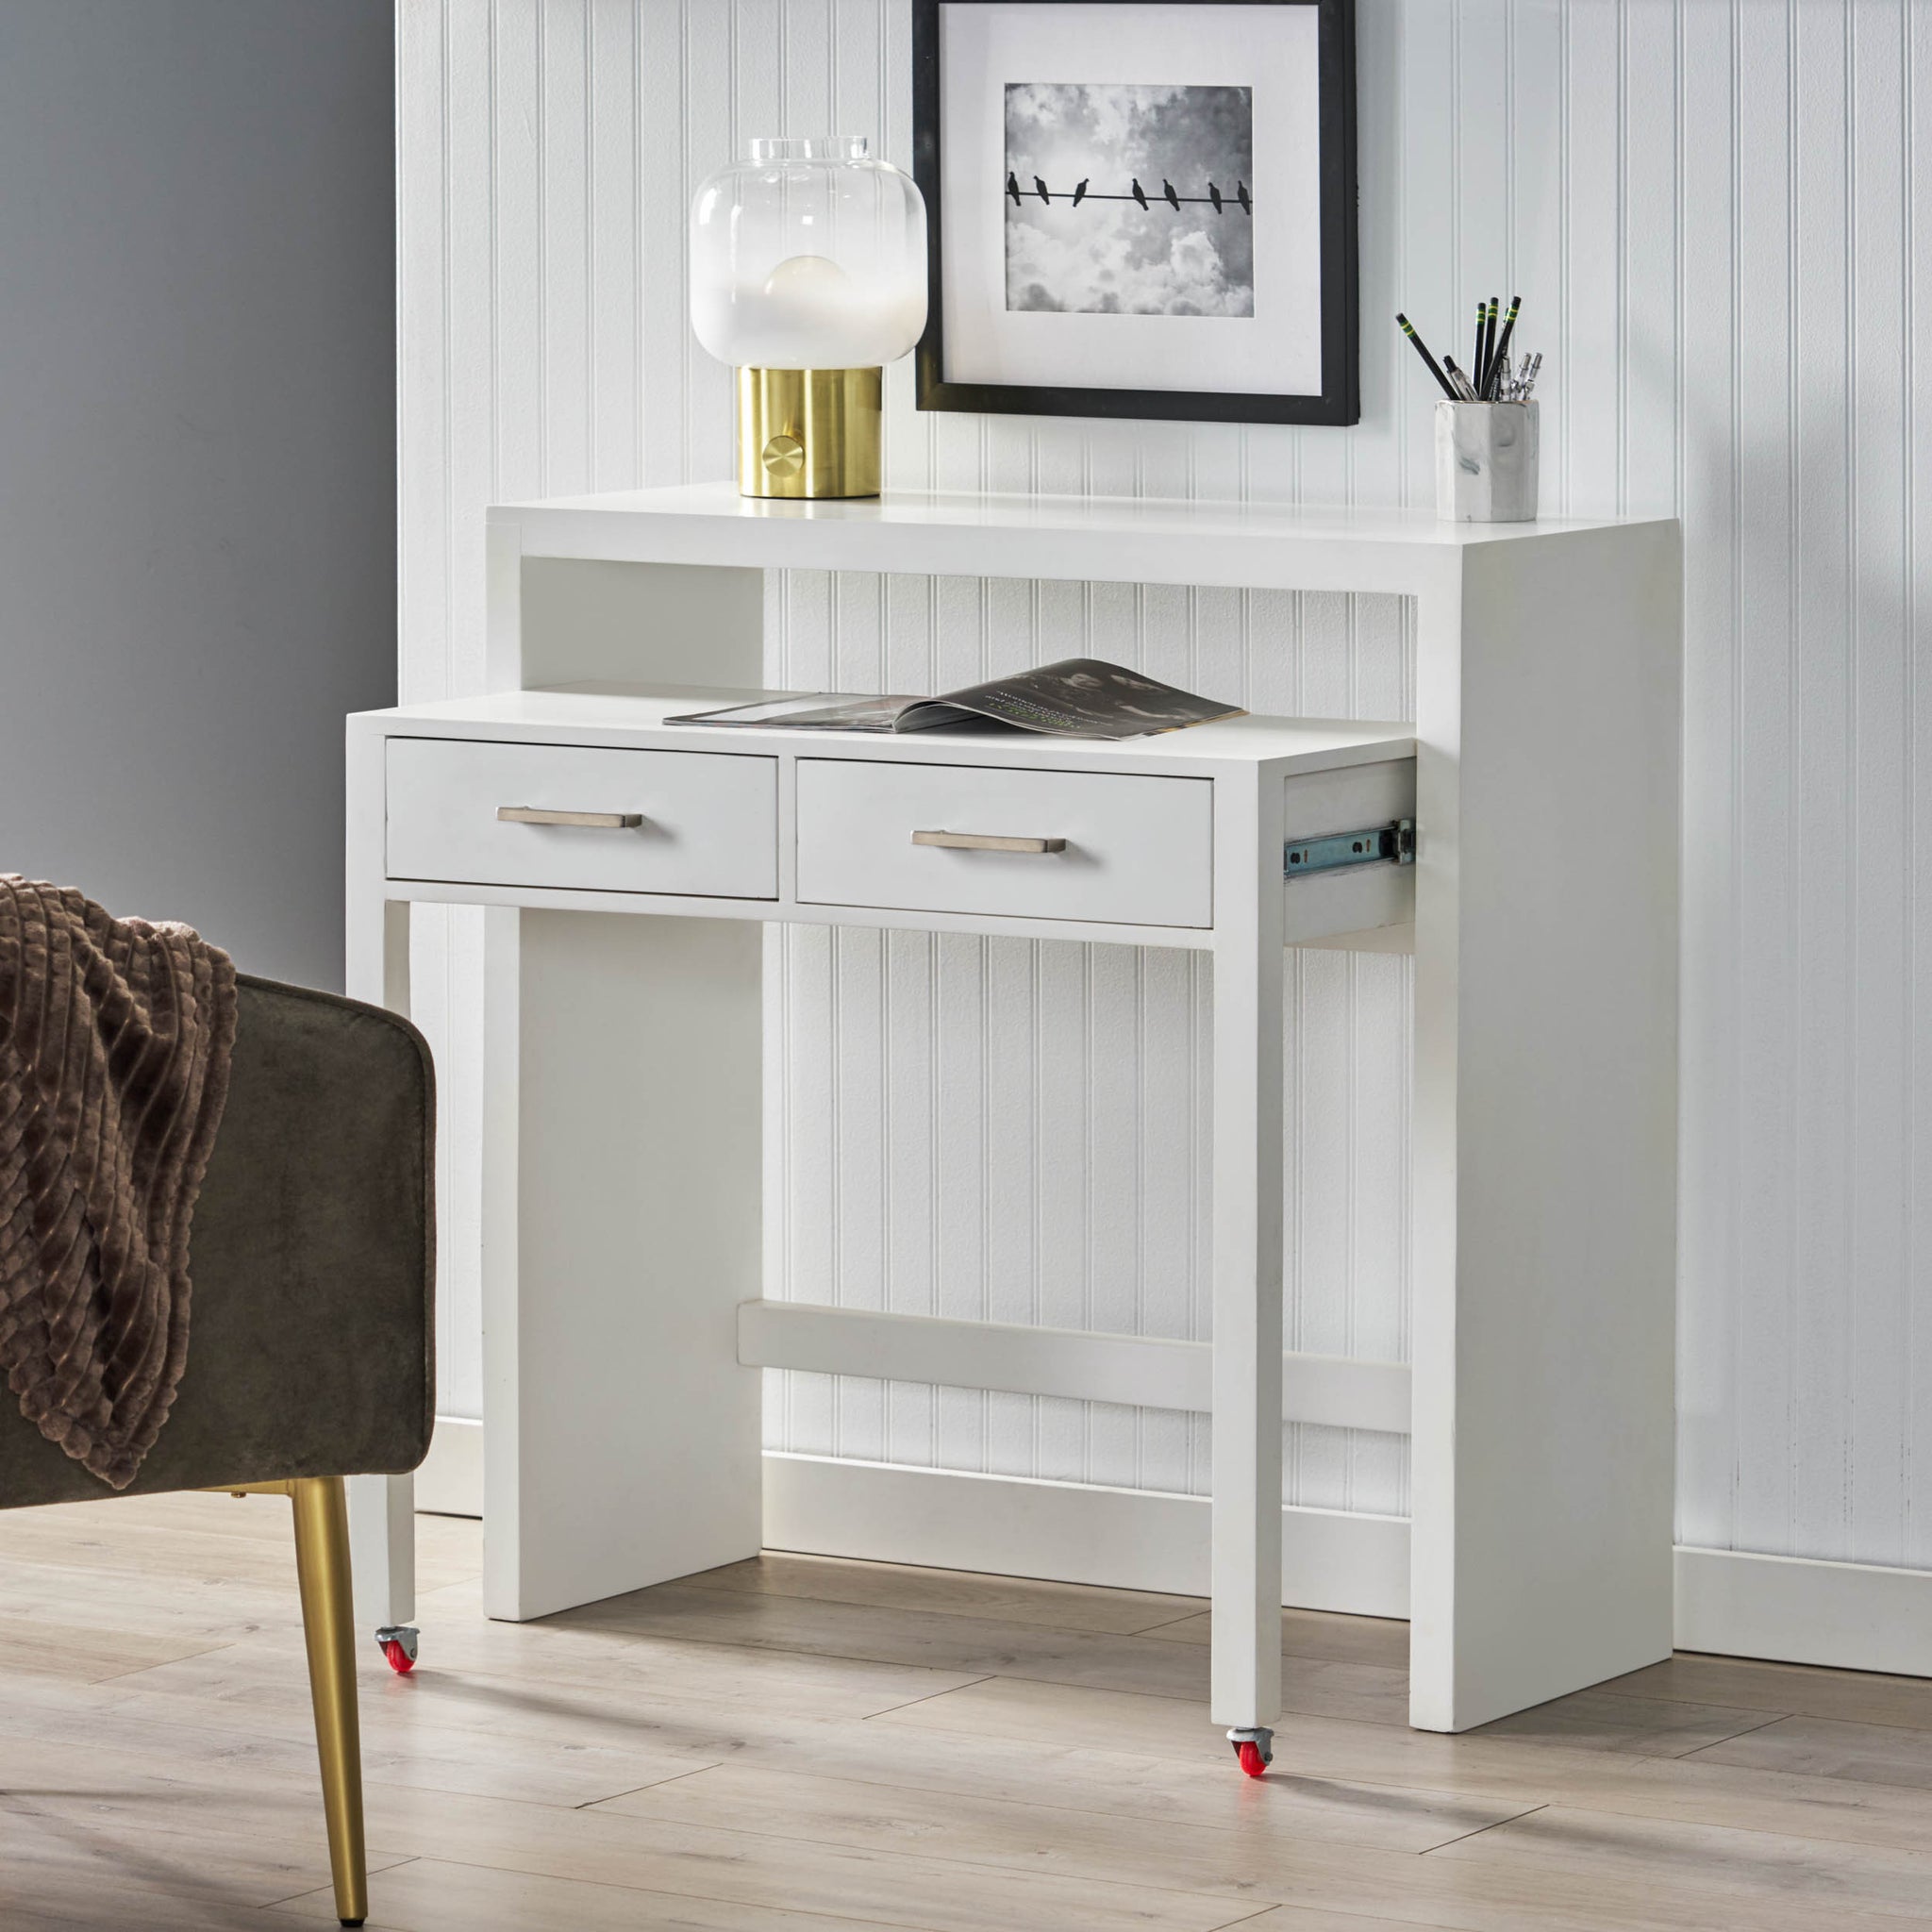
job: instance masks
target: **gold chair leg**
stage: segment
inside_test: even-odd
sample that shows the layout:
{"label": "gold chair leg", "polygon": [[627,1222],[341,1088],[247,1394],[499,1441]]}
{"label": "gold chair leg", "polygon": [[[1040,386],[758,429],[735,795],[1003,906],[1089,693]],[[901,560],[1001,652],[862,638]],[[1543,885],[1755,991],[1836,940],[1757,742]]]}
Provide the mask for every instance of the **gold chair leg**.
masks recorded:
{"label": "gold chair leg", "polygon": [[341,1477],[293,1479],[287,1487],[292,1503],[297,1566],[337,1911],[343,1925],[361,1926],[368,1909],[360,1747],[354,1657],[350,1561],[344,1484]]}

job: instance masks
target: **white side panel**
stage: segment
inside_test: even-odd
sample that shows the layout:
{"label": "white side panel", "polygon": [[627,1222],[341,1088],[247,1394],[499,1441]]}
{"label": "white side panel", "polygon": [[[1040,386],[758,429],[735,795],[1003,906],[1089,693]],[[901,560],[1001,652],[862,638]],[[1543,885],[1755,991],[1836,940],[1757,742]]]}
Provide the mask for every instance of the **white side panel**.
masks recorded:
{"label": "white side panel", "polygon": [[1507,579],[1468,558],[1458,625],[1424,625],[1418,724],[1419,816],[1430,829],[1418,863],[1414,1639],[1412,1722],[1456,1731],[1661,1658],[1670,1649],[1675,1277],[1679,565],[1674,531],[1550,539],[1514,556]]}
{"label": "white side panel", "polygon": [[[736,1360],[736,1305],[757,1291],[759,1276],[761,938],[756,925],[705,920],[502,911],[487,915],[497,934],[489,969],[502,1071],[488,1097],[485,1356],[487,1413],[522,1423],[486,1431],[485,1610],[519,1621],[747,1557],[759,1548],[758,1375]],[[521,1058],[505,1023],[521,1020]]]}

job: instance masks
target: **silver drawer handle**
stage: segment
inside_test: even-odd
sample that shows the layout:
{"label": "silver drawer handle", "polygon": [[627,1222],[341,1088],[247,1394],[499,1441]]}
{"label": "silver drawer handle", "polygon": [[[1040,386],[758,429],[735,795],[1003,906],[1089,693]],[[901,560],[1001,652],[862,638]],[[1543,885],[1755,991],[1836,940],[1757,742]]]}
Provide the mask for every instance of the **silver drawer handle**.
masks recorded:
{"label": "silver drawer handle", "polygon": [[1067,841],[1063,838],[1017,837],[952,832],[944,830],[914,830],[911,836],[912,845],[961,850],[992,851],[1029,854],[1052,854],[1065,851]]}
{"label": "silver drawer handle", "polygon": [[634,828],[642,825],[643,818],[641,813],[578,811],[535,808],[525,806],[499,806],[496,814],[498,822],[530,824],[600,828]]}

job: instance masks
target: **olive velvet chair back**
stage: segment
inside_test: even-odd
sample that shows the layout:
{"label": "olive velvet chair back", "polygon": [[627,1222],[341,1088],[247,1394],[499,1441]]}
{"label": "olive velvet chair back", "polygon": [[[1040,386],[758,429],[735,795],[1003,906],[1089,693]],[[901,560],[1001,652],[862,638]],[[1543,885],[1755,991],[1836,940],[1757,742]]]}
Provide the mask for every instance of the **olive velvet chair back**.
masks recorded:
{"label": "olive velvet chair back", "polygon": [[[395,1014],[340,997],[242,976],[228,1098],[191,1227],[191,1339],[187,1370],[168,1422],[127,1493],[287,1486],[293,1507],[340,1916],[354,1924],[363,1916],[361,1834],[342,1475],[406,1473],[421,1463],[432,1432],[434,1075],[422,1036]],[[18,1414],[9,1397],[0,1402],[0,1508],[108,1498],[113,1494]]]}

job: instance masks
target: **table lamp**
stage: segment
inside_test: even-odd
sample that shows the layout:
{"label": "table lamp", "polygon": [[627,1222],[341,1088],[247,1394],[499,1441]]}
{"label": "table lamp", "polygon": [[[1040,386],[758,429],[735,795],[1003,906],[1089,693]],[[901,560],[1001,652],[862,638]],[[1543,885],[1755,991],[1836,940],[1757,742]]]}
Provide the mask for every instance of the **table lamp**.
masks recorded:
{"label": "table lamp", "polygon": [[693,331],[708,353],[738,369],[737,472],[740,491],[747,496],[822,499],[876,495],[879,490],[882,364],[907,355],[924,329],[927,272],[924,201],[916,185],[899,170],[872,157],[865,138],[752,139],[740,160],[707,178],[694,195],[691,229],[691,302]]}

